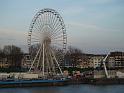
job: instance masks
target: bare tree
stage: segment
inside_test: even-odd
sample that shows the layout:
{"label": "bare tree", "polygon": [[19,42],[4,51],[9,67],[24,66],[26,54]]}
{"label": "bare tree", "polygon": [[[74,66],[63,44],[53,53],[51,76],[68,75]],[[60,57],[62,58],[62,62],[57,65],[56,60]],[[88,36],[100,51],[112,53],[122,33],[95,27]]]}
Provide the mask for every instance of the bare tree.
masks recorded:
{"label": "bare tree", "polygon": [[2,49],[0,47],[0,56],[2,53]]}
{"label": "bare tree", "polygon": [[15,67],[16,68],[21,67],[21,61],[23,54],[24,53],[20,50],[22,49],[14,45],[6,45],[5,47],[4,45],[3,52],[7,58],[8,61],[11,65],[11,67]]}
{"label": "bare tree", "polygon": [[3,52],[2,48],[0,48],[0,58],[3,58],[5,56]]}
{"label": "bare tree", "polygon": [[65,57],[66,59],[66,63],[64,64],[68,64],[68,65],[73,67],[77,67],[77,66],[79,63],[79,59],[83,58],[82,57],[82,51],[80,49],[69,46],[68,49],[68,50]]}
{"label": "bare tree", "polygon": [[7,55],[11,55],[20,54],[22,53],[21,48],[18,47],[14,45],[8,45],[4,46],[3,52]]}
{"label": "bare tree", "polygon": [[67,53],[68,52],[71,54],[75,53],[82,54],[82,51],[80,49],[70,46],[69,45],[68,49]]}

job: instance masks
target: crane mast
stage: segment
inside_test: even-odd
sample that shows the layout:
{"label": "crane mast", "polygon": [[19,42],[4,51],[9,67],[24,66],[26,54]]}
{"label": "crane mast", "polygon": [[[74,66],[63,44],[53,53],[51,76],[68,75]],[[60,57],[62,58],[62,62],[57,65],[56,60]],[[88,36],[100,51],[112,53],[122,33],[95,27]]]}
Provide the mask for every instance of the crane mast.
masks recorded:
{"label": "crane mast", "polygon": [[105,64],[107,57],[108,59],[109,54],[110,53],[108,53],[105,58],[104,58],[102,62],[104,67],[105,74],[107,78],[111,78],[110,77],[107,70],[106,66],[106,62]]}

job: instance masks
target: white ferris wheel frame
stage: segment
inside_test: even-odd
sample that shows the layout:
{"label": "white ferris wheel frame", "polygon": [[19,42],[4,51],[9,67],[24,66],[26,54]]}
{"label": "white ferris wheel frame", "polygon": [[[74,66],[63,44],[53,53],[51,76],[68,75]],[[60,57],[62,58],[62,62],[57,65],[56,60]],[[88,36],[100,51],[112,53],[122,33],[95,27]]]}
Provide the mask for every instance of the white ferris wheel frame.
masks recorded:
{"label": "white ferris wheel frame", "polygon": [[[37,58],[38,60],[36,68],[37,67],[38,67],[41,60],[40,60],[42,56],[42,68],[41,66],[42,70],[41,70],[44,77],[45,73],[45,60],[46,62],[46,63],[50,64],[51,63],[48,63],[50,59],[52,65],[53,63],[56,64],[61,74],[63,75],[63,74],[58,61],[56,57],[55,52],[50,46],[52,45],[56,47],[60,45],[62,47],[60,47],[63,53],[63,55],[66,51],[67,38],[66,31],[63,19],[62,18],[59,14],[59,13],[52,9],[46,8],[44,9],[43,9],[38,12],[37,12],[32,21],[30,25],[28,36],[28,41],[29,51],[31,51],[30,49],[33,44],[39,44],[40,46],[38,50],[37,49],[36,54],[34,58],[32,58],[32,62],[31,66],[29,70],[30,73],[31,71],[31,70],[36,62]],[[56,70],[55,69],[55,65],[54,65],[52,69]],[[47,56],[48,54],[49,56],[49,57]],[[47,68],[50,69],[50,68],[51,67]]]}

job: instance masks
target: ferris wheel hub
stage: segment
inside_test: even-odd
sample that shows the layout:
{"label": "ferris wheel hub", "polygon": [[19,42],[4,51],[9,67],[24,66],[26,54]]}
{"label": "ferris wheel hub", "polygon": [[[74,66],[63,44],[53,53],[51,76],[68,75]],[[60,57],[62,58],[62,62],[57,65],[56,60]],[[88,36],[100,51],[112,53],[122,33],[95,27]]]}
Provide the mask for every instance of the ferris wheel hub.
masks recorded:
{"label": "ferris wheel hub", "polygon": [[51,39],[49,37],[45,37],[43,42],[47,44],[48,46],[51,42]]}

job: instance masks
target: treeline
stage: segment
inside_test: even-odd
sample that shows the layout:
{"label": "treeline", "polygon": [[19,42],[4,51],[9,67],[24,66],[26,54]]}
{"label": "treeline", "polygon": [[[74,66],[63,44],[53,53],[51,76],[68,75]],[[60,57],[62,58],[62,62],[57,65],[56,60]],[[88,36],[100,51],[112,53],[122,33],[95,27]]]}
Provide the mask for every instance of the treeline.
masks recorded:
{"label": "treeline", "polygon": [[[18,47],[14,45],[7,45],[3,47],[3,48],[4,49],[0,48],[0,60],[5,59],[7,60],[2,61],[6,63],[0,63],[0,65],[2,64],[6,64],[7,62],[8,66],[7,67],[3,66],[0,66],[0,72],[11,72],[15,71],[13,72],[23,71],[23,69],[21,63],[24,56],[24,54],[20,47]],[[63,61],[64,65],[64,69],[62,70],[67,70],[67,69],[72,72],[73,71],[78,69],[78,71],[80,67],[79,67],[81,62],[85,62],[88,63],[87,60],[88,62],[88,57],[84,54],[86,53],[81,52],[83,51],[79,49],[71,46],[69,46],[65,55],[64,62]],[[87,70],[87,67],[86,69],[84,68],[79,70]],[[72,66],[68,68],[67,66]]]}
{"label": "treeline", "polygon": [[[18,69],[18,72],[21,68],[21,61],[23,56],[23,52],[22,52],[21,48],[18,47],[14,45],[7,45],[3,47],[3,48],[4,49],[0,48],[0,56],[1,64],[0,62],[1,67],[0,65],[0,71],[2,71],[2,72],[7,70],[8,71],[17,71]],[[4,64],[8,64],[8,66],[7,67],[2,65]],[[4,62],[6,63],[1,63]]]}

